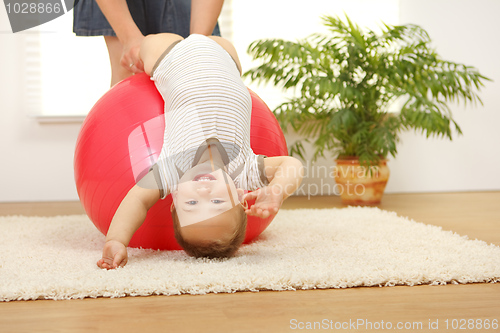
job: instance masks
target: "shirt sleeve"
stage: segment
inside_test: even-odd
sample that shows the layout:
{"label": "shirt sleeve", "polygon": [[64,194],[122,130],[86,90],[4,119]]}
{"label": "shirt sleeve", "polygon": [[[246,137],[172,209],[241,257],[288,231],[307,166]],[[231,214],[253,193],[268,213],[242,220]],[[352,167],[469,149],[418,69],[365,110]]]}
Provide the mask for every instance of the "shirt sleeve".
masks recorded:
{"label": "shirt sleeve", "polygon": [[165,198],[170,192],[168,188],[168,184],[167,182],[162,180],[159,169],[158,164],[156,164],[152,166],[151,170],[154,175],[155,180],[157,185],[160,192],[160,199],[165,199]]}
{"label": "shirt sleeve", "polygon": [[162,177],[162,173],[159,166],[157,162],[150,168],[148,173],[141,179],[137,183],[137,185],[143,188],[150,189],[158,189],[160,192],[160,199],[165,199],[170,192],[170,188],[168,186],[168,181]]}
{"label": "shirt sleeve", "polygon": [[163,199],[169,194],[169,190],[163,184],[157,164],[154,164],[149,170],[147,174],[142,178],[135,183],[140,187],[146,189],[158,189],[160,193],[160,198]]}
{"label": "shirt sleeve", "polygon": [[234,179],[236,187],[244,189],[244,190],[253,191],[257,189],[268,185],[269,183],[266,174],[265,175],[264,158],[267,156],[251,154],[246,160],[242,172]]}

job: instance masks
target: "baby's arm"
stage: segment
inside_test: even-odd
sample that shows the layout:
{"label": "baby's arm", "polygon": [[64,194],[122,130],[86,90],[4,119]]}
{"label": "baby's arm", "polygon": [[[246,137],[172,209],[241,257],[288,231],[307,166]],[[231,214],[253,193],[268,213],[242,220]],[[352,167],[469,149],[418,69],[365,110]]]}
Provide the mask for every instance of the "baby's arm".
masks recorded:
{"label": "baby's arm", "polygon": [[302,181],[303,175],[303,166],[301,162],[295,158],[288,156],[279,156],[264,158],[264,163],[266,175],[269,181],[269,185],[247,194],[244,199],[256,199],[255,204],[246,211],[247,214],[257,216],[264,218],[277,213],[283,201],[296,191]]}
{"label": "baby's arm", "polygon": [[115,214],[111,222],[106,238],[106,243],[104,247],[102,258],[96,263],[100,268],[111,269],[123,266],[127,263],[127,253],[126,248],[136,230],[141,226],[145,219],[147,212],[160,198],[160,193],[158,189],[147,189],[135,185],[128,193],[122,201]]}

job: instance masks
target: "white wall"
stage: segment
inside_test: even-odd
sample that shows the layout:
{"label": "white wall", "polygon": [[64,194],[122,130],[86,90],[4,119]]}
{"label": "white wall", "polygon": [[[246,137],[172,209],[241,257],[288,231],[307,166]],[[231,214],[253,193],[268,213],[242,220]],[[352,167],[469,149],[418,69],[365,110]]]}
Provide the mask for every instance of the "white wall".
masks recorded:
{"label": "white wall", "polygon": [[[482,72],[496,81],[488,84],[481,95],[485,105],[474,109],[458,107],[453,108],[457,120],[464,132],[463,136],[450,143],[442,140],[426,140],[419,135],[408,133],[403,135],[397,159],[390,162],[392,174],[388,187],[388,192],[411,192],[477,190],[500,190],[500,177],[496,169],[500,162],[500,132],[495,128],[500,122],[500,99],[498,95],[500,83],[500,66],[497,59],[500,49],[498,34],[500,26],[496,16],[500,11],[500,2],[496,0],[404,0],[399,3],[402,23],[412,22],[422,25],[430,34],[438,51],[444,58],[476,66]],[[80,124],[40,124],[26,115],[22,102],[23,34],[11,34],[4,7],[0,6],[0,86],[0,202],[17,201],[36,201],[77,200],[73,177],[73,151]],[[314,14],[315,0],[308,1],[308,11],[302,11],[291,23],[287,11],[267,10],[266,1],[256,0],[250,3],[253,13],[248,8],[247,19],[239,21],[241,29],[261,31],[271,22],[290,22],[296,29],[305,31],[301,17]],[[61,49],[61,54],[71,57],[71,50]],[[322,179],[310,179],[305,184],[317,184]],[[432,170],[436,165],[440,166],[436,174]],[[331,165],[326,160],[317,165]],[[353,8],[348,8],[347,12],[351,16]],[[376,1],[365,1],[367,6]],[[325,186],[324,193],[332,186]],[[327,184],[332,184],[330,180],[323,180]]]}
{"label": "white wall", "polygon": [[402,0],[400,4],[400,23],[417,23],[428,31],[439,54],[445,59],[463,63],[477,67],[482,73],[495,81],[487,83],[481,94],[484,106],[468,107],[456,106],[452,107],[453,113],[464,134],[453,141],[435,139],[427,140],[421,135],[406,133],[401,137],[402,141],[397,159],[390,162],[392,173],[387,190],[391,192],[465,191],[478,190],[500,190],[500,175],[497,170],[500,163],[500,132],[497,127],[500,122],[500,40],[498,36],[500,29],[500,22],[497,17],[500,12],[500,0]]}
{"label": "white wall", "polygon": [[[24,33],[12,34],[4,6],[0,6],[0,43],[1,47],[0,58],[0,202],[23,201],[37,201],[78,200],[73,178],[73,151],[80,124],[72,124],[42,125],[27,116],[27,110],[23,103],[22,85],[24,72]],[[66,54],[62,48],[59,56],[71,56],[69,49]]]}

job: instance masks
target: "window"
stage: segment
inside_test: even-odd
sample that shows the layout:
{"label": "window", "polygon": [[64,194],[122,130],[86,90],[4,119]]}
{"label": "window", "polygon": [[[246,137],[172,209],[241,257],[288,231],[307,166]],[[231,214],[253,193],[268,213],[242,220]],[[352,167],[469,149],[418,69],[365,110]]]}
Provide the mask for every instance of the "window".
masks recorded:
{"label": "window", "polygon": [[26,101],[29,115],[42,119],[48,119],[72,117],[83,118],[88,112],[96,101],[109,89],[110,79],[110,69],[107,51],[103,37],[78,37],[73,34],[72,29],[73,16],[71,12],[41,26],[32,29],[25,36],[25,55],[26,63],[24,76]]}

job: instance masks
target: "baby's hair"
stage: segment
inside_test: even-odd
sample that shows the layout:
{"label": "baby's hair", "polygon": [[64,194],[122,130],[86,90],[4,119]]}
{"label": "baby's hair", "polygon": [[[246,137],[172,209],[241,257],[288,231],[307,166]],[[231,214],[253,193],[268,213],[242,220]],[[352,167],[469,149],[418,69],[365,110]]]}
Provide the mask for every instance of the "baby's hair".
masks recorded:
{"label": "baby's hair", "polygon": [[188,255],[198,258],[205,257],[210,259],[217,258],[225,258],[233,256],[243,242],[246,234],[247,216],[243,207],[239,204],[222,214],[230,214],[234,215],[235,219],[238,219],[237,227],[232,236],[228,241],[216,240],[199,244],[190,243],[184,239],[181,233],[181,229],[178,216],[174,207],[172,210],[172,216],[174,231],[174,236],[179,244]]}

